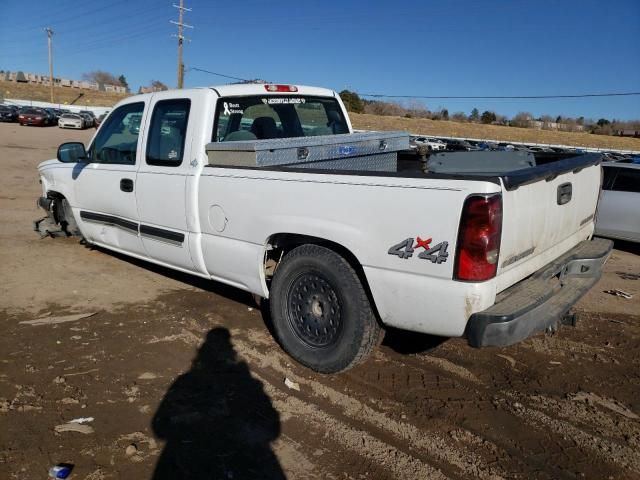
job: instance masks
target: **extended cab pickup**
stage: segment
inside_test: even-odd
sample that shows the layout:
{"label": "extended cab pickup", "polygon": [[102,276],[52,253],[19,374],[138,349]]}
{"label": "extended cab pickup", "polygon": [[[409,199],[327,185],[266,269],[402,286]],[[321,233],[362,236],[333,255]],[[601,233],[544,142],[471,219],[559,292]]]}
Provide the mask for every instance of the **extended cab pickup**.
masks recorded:
{"label": "extended cab pickup", "polygon": [[[597,282],[612,242],[591,238],[601,182],[600,157],[584,155],[498,173],[477,171],[440,173],[405,167],[409,162],[395,162],[395,153],[382,153],[382,168],[371,168],[353,138],[374,139],[381,152],[387,148],[387,137],[354,133],[340,97],[331,90],[301,86],[250,84],[170,91],[133,96],[120,102],[103,122],[88,147],[77,143],[61,144],[57,158],[39,164],[43,195],[38,202],[48,214],[36,227],[42,233],[78,234],[91,244],[230,285],[269,300],[275,334],[282,347],[299,362],[320,372],[338,372],[363,360],[379,343],[385,326],[444,336],[465,336],[472,346],[507,345],[559,325],[577,300]],[[311,163],[316,144],[335,148],[336,163]],[[279,144],[294,145],[300,162],[291,166],[278,161]],[[258,153],[269,161],[254,165]]]}

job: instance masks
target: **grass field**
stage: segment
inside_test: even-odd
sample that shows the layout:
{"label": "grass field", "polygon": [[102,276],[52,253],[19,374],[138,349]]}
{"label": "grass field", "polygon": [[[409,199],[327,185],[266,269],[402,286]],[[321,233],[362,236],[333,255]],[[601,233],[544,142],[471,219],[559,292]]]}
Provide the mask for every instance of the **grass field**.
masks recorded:
{"label": "grass field", "polygon": [[350,113],[353,127],[357,129],[378,130],[404,130],[417,134],[439,136],[475,138],[488,140],[515,141],[532,143],[555,144],[610,149],[616,149],[640,151],[640,139],[634,138],[596,135],[585,133],[578,133],[528,129],[503,126],[451,122],[388,116]]}
{"label": "grass field", "polygon": [[[81,93],[84,95],[75,102],[76,105],[99,106],[111,106],[129,95],[66,87],[54,87],[54,103],[65,105],[71,104]],[[2,97],[15,99],[50,102],[50,87],[41,85],[4,81],[0,81],[0,92]]]}

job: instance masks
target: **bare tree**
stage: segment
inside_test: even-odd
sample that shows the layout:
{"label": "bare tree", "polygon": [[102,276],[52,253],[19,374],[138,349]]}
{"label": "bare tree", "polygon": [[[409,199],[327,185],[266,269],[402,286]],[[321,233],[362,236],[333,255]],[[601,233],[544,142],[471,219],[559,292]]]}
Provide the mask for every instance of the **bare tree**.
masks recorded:
{"label": "bare tree", "polygon": [[168,86],[162,82],[158,80],[152,80],[151,83],[152,88],[156,91],[161,91],[168,90]]}
{"label": "bare tree", "polygon": [[529,123],[534,117],[528,112],[520,112],[515,115],[511,121],[511,125],[516,127],[527,128],[531,125]]}
{"label": "bare tree", "polygon": [[82,74],[82,79],[88,81],[104,84],[115,85],[119,85],[121,84],[118,78],[114,75],[108,72],[100,70],[93,71]]}
{"label": "bare tree", "polygon": [[468,119],[465,113],[460,111],[456,112],[451,115],[451,120],[461,123],[465,123],[469,120]]}

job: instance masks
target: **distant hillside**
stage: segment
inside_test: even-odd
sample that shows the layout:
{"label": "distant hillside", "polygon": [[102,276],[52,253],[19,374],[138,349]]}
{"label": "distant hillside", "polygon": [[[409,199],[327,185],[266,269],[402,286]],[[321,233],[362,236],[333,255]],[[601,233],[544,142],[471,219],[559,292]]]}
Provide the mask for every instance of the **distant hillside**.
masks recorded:
{"label": "distant hillside", "polygon": [[631,150],[640,151],[640,139],[633,138],[599,135],[584,133],[553,131],[541,130],[502,126],[446,121],[365,114],[349,113],[351,118],[354,128],[372,130],[403,130],[418,134],[438,136],[473,138],[492,140],[525,142],[530,143],[554,144],[609,149]]}
{"label": "distant hillside", "polygon": [[[74,103],[78,105],[99,106],[111,106],[130,95],[116,93],[66,87],[54,87],[54,103],[59,103],[65,105],[71,104],[82,93],[83,95]],[[0,81],[0,92],[2,97],[17,99],[50,102],[50,89],[48,86],[24,83],[5,81]]]}

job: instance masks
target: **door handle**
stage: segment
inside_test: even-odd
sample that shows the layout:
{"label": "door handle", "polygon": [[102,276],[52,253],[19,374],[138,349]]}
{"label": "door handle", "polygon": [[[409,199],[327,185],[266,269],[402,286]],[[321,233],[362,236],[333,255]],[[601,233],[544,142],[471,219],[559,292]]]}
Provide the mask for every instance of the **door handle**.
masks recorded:
{"label": "door handle", "polygon": [[134,184],[133,180],[124,178],[120,180],[120,189],[124,192],[133,192],[134,188]]}

